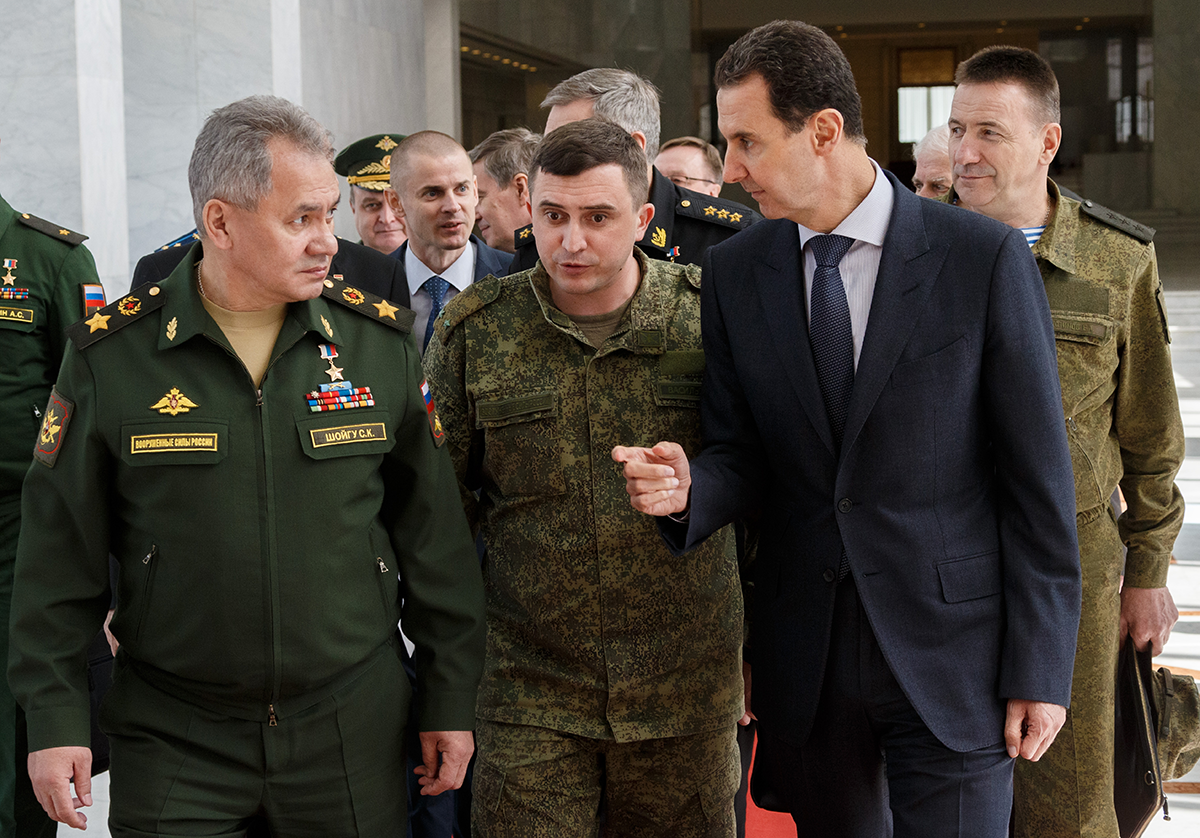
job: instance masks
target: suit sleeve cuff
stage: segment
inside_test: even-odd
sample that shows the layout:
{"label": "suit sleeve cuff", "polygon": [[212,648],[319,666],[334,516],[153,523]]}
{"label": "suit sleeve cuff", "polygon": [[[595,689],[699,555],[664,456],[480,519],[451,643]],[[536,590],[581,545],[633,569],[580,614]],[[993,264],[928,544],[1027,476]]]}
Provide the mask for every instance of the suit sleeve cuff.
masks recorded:
{"label": "suit sleeve cuff", "polygon": [[57,747],[75,746],[91,748],[91,718],[90,707],[82,708],[62,707],[26,712],[26,723],[28,734],[28,748],[30,752]]}

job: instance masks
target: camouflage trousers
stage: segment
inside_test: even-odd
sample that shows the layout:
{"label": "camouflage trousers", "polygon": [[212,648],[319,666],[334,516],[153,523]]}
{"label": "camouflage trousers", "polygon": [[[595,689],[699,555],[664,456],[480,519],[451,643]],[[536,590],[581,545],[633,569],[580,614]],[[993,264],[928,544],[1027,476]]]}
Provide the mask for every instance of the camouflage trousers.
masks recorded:
{"label": "camouflage trousers", "polygon": [[734,724],[718,730],[684,736],[628,742],[592,739],[537,727],[500,723],[479,719],[476,730],[477,751],[472,806],[472,833],[475,838],[594,838],[600,834],[599,814],[602,793],[607,803],[605,837],[733,838],[736,834],[733,803],[740,779],[740,765]]}
{"label": "camouflage trousers", "polygon": [[1119,834],[1113,800],[1114,703],[1120,615],[1119,582],[1123,549],[1108,505],[1081,513],[1077,522],[1082,568],[1082,608],[1069,712],[1065,724],[1051,747],[1038,763],[1018,759],[1014,777],[1014,833],[1017,838],[1116,838]]}

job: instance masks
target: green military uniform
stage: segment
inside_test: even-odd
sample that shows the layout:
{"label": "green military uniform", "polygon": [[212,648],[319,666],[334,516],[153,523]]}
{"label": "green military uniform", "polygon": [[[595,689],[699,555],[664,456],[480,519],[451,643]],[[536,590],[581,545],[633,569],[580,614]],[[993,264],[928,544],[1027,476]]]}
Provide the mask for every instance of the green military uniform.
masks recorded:
{"label": "green military uniform", "polygon": [[[758,213],[739,203],[718,197],[713,197],[677,186],[655,168],[652,172],[648,201],[655,207],[654,216],[638,246],[648,257],[678,263],[699,265],[708,248],[723,241],[763,218]],[[539,259],[532,224],[515,231],[516,254],[509,270],[510,275],[532,268]]]}
{"label": "green military uniform", "polygon": [[[1055,328],[1062,397],[1076,484],[1077,523],[1083,576],[1083,599],[1070,709],[1066,724],[1045,756],[1037,764],[1022,760],[1016,765],[1014,818],[1016,835],[1037,838],[1118,835],[1113,802],[1113,709],[1120,615],[1119,580],[1122,570],[1122,543],[1128,549],[1124,565],[1124,585],[1152,589],[1165,585],[1172,546],[1183,522],[1183,499],[1173,480],[1184,456],[1184,436],[1173,379],[1162,290],[1150,230],[1107,210],[1060,195],[1052,181],[1049,186],[1055,209],[1033,251],[1042,273]],[[1119,483],[1129,508],[1117,521],[1108,502]]]}
{"label": "green military uniform", "polygon": [[[562,823],[595,815],[595,799],[566,793],[568,764],[537,762],[547,745],[538,738],[548,730],[578,743],[629,745],[716,732],[702,753],[677,754],[636,777],[622,776],[618,752],[608,750],[609,828],[623,834],[615,781],[657,789],[659,801],[625,801],[650,813],[670,795],[682,796],[701,829],[732,827],[732,798],[740,776],[733,727],[743,708],[740,669],[742,605],[732,533],[722,530],[681,560],[671,557],[651,518],[632,509],[620,465],[610,458],[615,445],[651,446],[661,440],[676,440],[693,456],[700,449],[699,400],[704,363],[700,335],[699,269],[650,259],[635,249],[643,279],[616,331],[596,350],[571,318],[554,306],[544,268],[479,282],[447,304],[424,359],[472,525],[483,530],[489,642],[477,713],[480,720],[473,817],[486,834],[522,834],[522,824],[507,820],[507,811],[525,791],[548,794]],[[685,824],[674,835],[696,834]],[[655,834],[647,821],[639,834]]]}
{"label": "green military uniform", "polygon": [[[98,307],[105,303],[92,255],[80,244],[86,237],[27,214],[18,213],[0,197],[0,285],[0,351],[5,371],[0,377],[0,425],[7,430],[0,440],[0,664],[7,665],[9,610],[20,520],[21,484],[29,464],[42,413],[62,359],[66,327],[84,314],[85,298],[94,299]],[[18,811],[21,825],[20,835],[54,834],[55,824],[49,820],[30,794],[24,751],[16,747],[19,710],[5,679],[0,679],[0,835],[17,835]]]}
{"label": "green military uniform", "polygon": [[[322,297],[290,305],[258,389],[200,299],[193,280],[199,245],[163,283],[146,285],[70,328],[71,341],[44,420],[23,496],[24,531],[17,562],[9,678],[28,715],[31,748],[88,745],[88,700],[82,651],[105,615],[110,550],[120,564],[118,609],[111,628],[122,644],[116,679],[102,718],[112,739],[112,823],[115,834],[182,833],[180,824],[206,818],[216,832],[233,831],[259,807],[283,817],[301,812],[329,834],[389,834],[404,807],[400,734],[411,694],[393,650],[402,601],[423,693],[415,713],[421,730],[470,730],[483,649],[483,598],[479,567],[435,414],[423,397],[419,356],[410,333],[411,312],[331,278]],[[347,790],[357,831],[323,805],[306,809],[291,772],[319,772],[305,788]],[[352,765],[373,737],[383,765]],[[343,736],[341,753],[326,741]],[[384,689],[385,710],[372,706]],[[247,800],[247,776],[258,773]]]}

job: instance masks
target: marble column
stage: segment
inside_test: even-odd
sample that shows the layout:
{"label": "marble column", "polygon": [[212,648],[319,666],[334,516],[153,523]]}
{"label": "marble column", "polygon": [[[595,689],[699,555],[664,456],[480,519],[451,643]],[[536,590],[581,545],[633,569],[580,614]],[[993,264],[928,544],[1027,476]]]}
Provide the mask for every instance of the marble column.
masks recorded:
{"label": "marble column", "polygon": [[460,51],[459,46],[459,0],[424,0],[425,60],[426,128],[439,131],[461,139]]}
{"label": "marble column", "polygon": [[1195,146],[1196,129],[1200,122],[1200,100],[1195,93],[1196,79],[1200,77],[1200,52],[1196,48],[1196,0],[1153,0],[1154,69],[1154,141],[1152,155],[1152,201],[1155,209],[1167,209],[1189,214],[1200,213],[1200,191],[1195,187],[1200,181],[1200,159]]}

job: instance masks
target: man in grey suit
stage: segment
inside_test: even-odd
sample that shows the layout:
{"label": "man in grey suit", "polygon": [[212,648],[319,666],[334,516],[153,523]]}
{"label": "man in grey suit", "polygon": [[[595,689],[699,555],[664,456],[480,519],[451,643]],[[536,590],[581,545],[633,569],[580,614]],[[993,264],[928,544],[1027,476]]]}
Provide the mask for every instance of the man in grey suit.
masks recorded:
{"label": "man in grey suit", "polygon": [[514,256],[490,247],[471,234],[479,195],[471,161],[462,146],[450,136],[434,131],[422,131],[405,138],[394,150],[391,159],[391,189],[385,194],[394,212],[403,218],[409,237],[392,255],[403,264],[405,281],[394,285],[390,299],[403,303],[417,314],[413,331],[423,352],[428,343],[434,319],[445,303],[474,282],[490,274],[503,276]]}
{"label": "man in grey suit", "polygon": [[[1038,759],[1066,717],[1080,603],[1080,572],[1074,522],[1074,486],[1057,381],[1053,331],[1041,279],[1019,231],[912,194],[866,155],[859,99],[847,60],[827,34],[804,23],[777,21],[750,32],[731,47],[715,68],[720,129],[729,142],[723,178],[743,184],[770,219],[709,250],[704,266],[701,310],[706,368],[701,405],[703,451],[690,463],[674,442],[648,449],[616,448],[635,508],[657,516],[669,544],[680,554],[739,516],[758,510],[762,527],[757,557],[748,570],[752,594],[746,662],[753,664],[753,710],[760,724],[753,793],[760,805],[793,813],[800,834],[834,838],[1007,836],[1014,758]],[[747,718],[750,710],[750,667],[746,669]]]}

